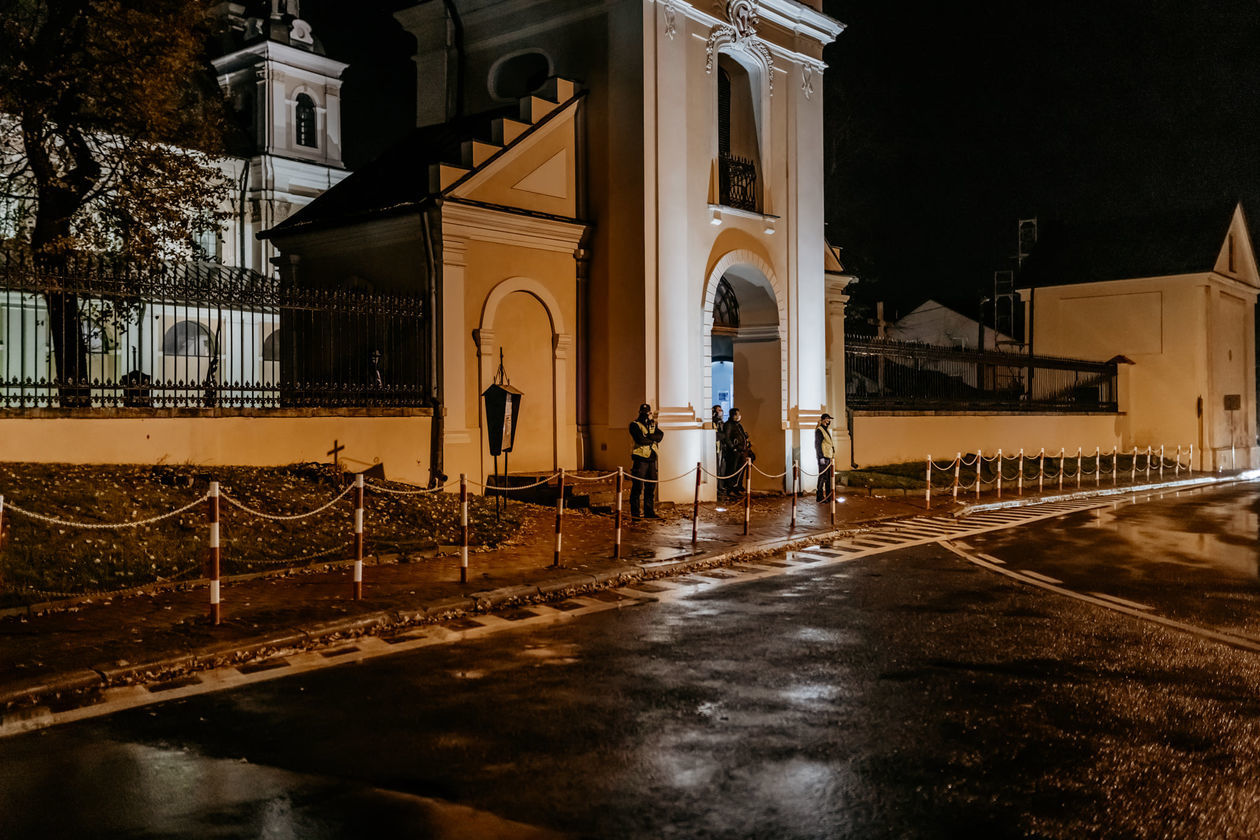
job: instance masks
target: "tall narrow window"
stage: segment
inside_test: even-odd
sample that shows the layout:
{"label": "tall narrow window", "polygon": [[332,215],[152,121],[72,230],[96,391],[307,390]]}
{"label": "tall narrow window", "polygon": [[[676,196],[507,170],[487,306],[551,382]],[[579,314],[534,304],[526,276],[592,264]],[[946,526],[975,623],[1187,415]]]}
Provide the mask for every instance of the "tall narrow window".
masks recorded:
{"label": "tall narrow window", "polygon": [[728,72],[724,69],[719,69],[718,82],[718,147],[720,156],[729,157],[731,152],[731,81]]}
{"label": "tall narrow window", "polygon": [[316,116],[314,103],[310,96],[304,93],[297,96],[296,103],[296,141],[298,145],[317,149],[318,145],[316,137]]}

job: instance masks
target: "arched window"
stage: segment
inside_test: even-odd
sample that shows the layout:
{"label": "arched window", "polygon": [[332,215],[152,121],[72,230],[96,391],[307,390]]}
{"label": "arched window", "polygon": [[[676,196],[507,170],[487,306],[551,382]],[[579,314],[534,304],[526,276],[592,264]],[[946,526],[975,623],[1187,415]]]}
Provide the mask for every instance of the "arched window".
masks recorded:
{"label": "arched window", "polygon": [[538,90],[552,73],[550,60],[546,54],[539,50],[528,50],[502,58],[491,68],[489,81],[490,93],[498,100],[510,100],[522,98]]}
{"label": "arched window", "polygon": [[724,276],[719,282],[715,296],[713,322],[715,327],[723,327],[738,329],[740,325],[739,304],[737,297]]}
{"label": "arched window", "polygon": [[262,350],[262,360],[265,362],[278,362],[280,359],[280,329],[278,328],[268,334],[263,343]]}
{"label": "arched window", "polygon": [[209,331],[201,324],[191,321],[180,321],[168,329],[163,338],[162,351],[165,355],[191,357],[207,357],[211,355],[212,343]]}
{"label": "arched window", "polygon": [[302,93],[296,97],[296,141],[298,145],[317,149],[318,145],[316,135],[316,115],[314,102],[309,95]]}

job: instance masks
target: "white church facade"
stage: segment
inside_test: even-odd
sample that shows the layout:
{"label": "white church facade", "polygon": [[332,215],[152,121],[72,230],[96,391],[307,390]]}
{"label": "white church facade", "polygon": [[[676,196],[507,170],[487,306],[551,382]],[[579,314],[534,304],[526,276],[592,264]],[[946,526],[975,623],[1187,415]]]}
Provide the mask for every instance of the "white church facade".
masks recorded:
{"label": "white church facade", "polygon": [[[812,469],[812,431],[824,411],[840,415],[827,393],[844,393],[827,376],[843,376],[843,339],[828,341],[828,316],[843,312],[843,288],[823,242],[822,48],[840,34],[841,25],[822,14],[820,0],[605,0],[455,2],[461,38],[453,44],[447,4],[423,3],[395,15],[417,39],[417,133],[265,235],[294,281],[319,287],[355,282],[378,292],[421,295],[434,303],[432,373],[442,404],[434,419],[431,472],[483,477],[493,471],[478,397],[502,361],[513,385],[525,393],[512,471],[629,466],[628,424],[644,400],[657,407],[664,432],[659,474],[667,479],[701,464],[716,472],[710,405],[727,401],[741,409],[764,473],[780,473],[796,458]],[[665,485],[664,499],[691,497],[690,484]],[[757,478],[753,487],[782,488],[784,479]],[[702,496],[713,499],[717,487],[707,481]]]}

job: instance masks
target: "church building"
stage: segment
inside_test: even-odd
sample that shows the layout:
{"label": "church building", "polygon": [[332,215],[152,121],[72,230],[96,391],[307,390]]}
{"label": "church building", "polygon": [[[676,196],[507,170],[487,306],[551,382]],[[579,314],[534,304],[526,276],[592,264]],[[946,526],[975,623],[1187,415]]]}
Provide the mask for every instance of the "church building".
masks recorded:
{"label": "church building", "polygon": [[[466,473],[478,481],[493,472],[481,396],[501,367],[523,395],[512,472],[629,466],[631,444],[627,427],[643,401],[660,411],[662,480],[703,465],[717,471],[710,406],[739,407],[764,473],[790,472],[793,459],[813,470],[812,431],[824,411],[843,416],[828,400],[844,370],[842,336],[828,336],[828,319],[842,323],[844,283],[823,238],[822,50],[843,28],[822,13],[819,0],[454,0],[418,4],[395,15],[417,42],[417,129],[392,149],[262,235],[279,253],[282,283],[420,298],[430,308],[424,340],[382,332],[376,339],[382,385],[422,382],[435,397],[433,418],[414,417],[417,449],[428,455],[430,478]],[[335,110],[335,87],[320,87],[314,75],[333,68],[269,47],[249,60],[280,60],[294,79],[279,104],[257,105],[260,121],[292,117],[285,136],[259,136],[300,146],[301,95],[316,105],[316,132]],[[690,480],[664,484],[663,499],[691,498]],[[306,158],[325,166],[335,158],[334,136]],[[220,66],[223,73],[244,73],[248,61],[243,55]],[[756,477],[754,488],[782,489],[785,480]],[[714,499],[717,485],[707,478],[701,496]]]}

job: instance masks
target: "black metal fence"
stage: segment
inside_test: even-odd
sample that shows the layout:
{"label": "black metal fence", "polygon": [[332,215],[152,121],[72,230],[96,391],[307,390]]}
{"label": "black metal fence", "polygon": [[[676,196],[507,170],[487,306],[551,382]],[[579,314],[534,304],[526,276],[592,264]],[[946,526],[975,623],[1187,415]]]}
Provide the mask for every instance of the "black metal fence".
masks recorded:
{"label": "black metal fence", "polygon": [[428,357],[423,307],[417,298],[378,295],[355,290],[296,288],[250,271],[208,263],[189,263],[145,269],[101,258],[72,257],[36,264],[29,257],[0,254],[0,408],[234,408],[420,406],[428,404]]}
{"label": "black metal fence", "polygon": [[736,156],[720,155],[719,160],[719,188],[721,204],[734,208],[758,212],[756,167],[753,161]]}
{"label": "black metal fence", "polygon": [[858,336],[846,337],[846,402],[852,409],[964,410],[975,409],[1040,412],[1118,411],[1116,363],[954,348]]}

